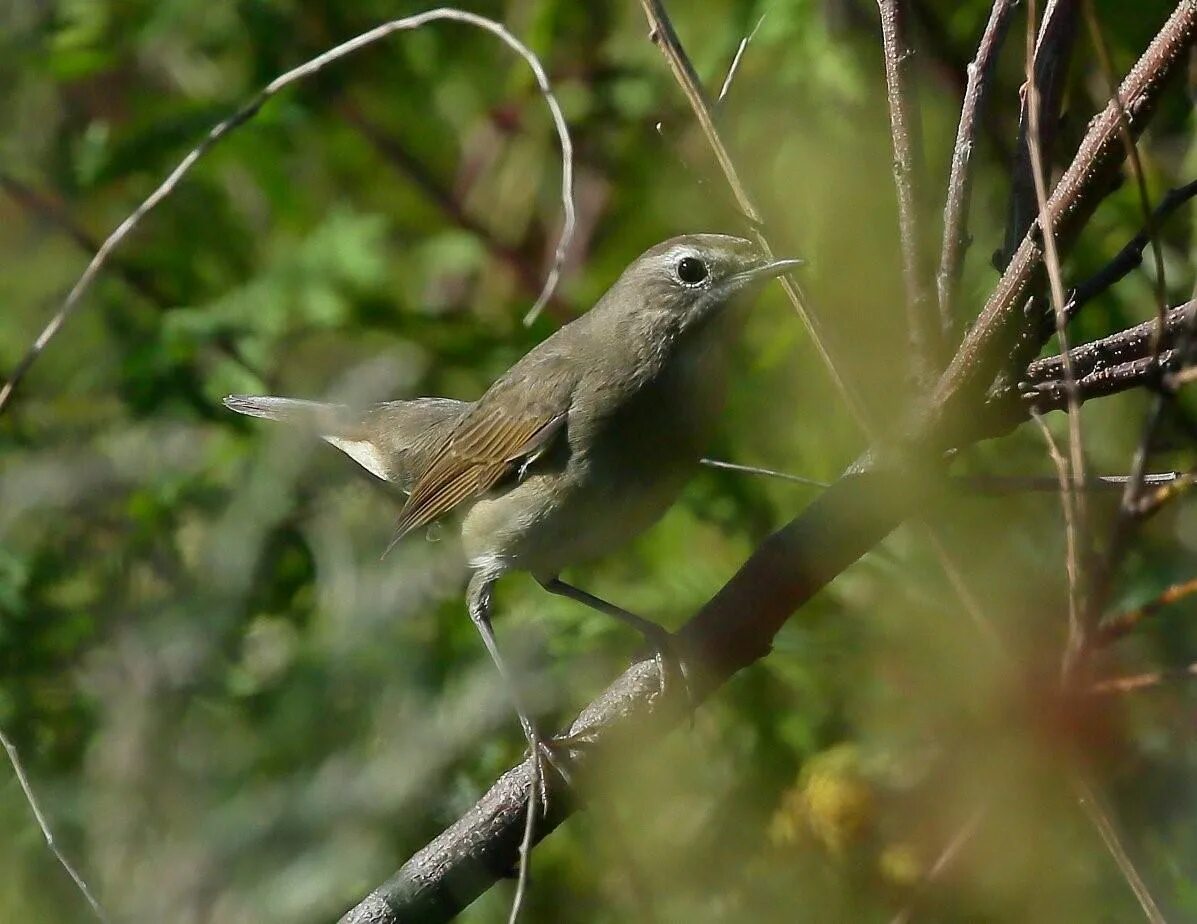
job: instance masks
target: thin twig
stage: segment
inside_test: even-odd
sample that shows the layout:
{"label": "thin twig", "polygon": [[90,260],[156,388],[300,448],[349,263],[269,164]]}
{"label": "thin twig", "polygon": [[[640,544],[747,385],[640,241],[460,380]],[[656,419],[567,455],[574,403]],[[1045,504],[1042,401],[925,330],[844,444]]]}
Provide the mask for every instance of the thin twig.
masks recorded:
{"label": "thin twig", "polygon": [[[925,891],[945,874],[955,862],[968,844],[976,834],[989,808],[987,804],[981,804],[966,820],[957,832],[949,841],[919,884],[920,891]],[[915,911],[916,901],[912,900],[893,917],[890,924],[909,924]]]}
{"label": "thin twig", "polygon": [[[1031,80],[1025,85],[1012,179],[1005,242],[998,260],[1001,269],[1007,266],[1038,214],[1030,144],[1033,117],[1038,128],[1035,133],[1042,163],[1050,163],[1067,74],[1076,32],[1077,0],[1048,0],[1037,39],[1033,39]],[[1033,7],[1028,3],[1028,21],[1033,24]],[[1033,109],[1029,90],[1032,84],[1036,90]]]}
{"label": "thin twig", "polygon": [[1107,809],[1099,802],[1095,792],[1079,773],[1073,773],[1072,780],[1079,802],[1087,816],[1097,829],[1105,846],[1115,861],[1139,903],[1144,915],[1151,924],[1166,924],[1163,915],[1124,846]]}
{"label": "thin twig", "polygon": [[1134,675],[1110,678],[1094,682],[1087,688],[1090,695],[1118,695],[1156,688],[1172,681],[1190,680],[1197,679],[1197,661],[1179,669],[1155,671]]}
{"label": "thin twig", "polygon": [[1135,140],[1130,131],[1129,122],[1119,96],[1107,46],[1091,0],[1083,0],[1083,8],[1087,25],[1107,91],[1107,97],[1118,107],[1120,131],[1127,151],[1129,165],[1136,184],[1139,200],[1144,216],[1144,233],[1151,243],[1155,272],[1154,289],[1157,326],[1153,340],[1152,355],[1157,360],[1161,349],[1167,309],[1167,291],[1162,247],[1158,237],[1158,228],[1148,192],[1145,173]]}
{"label": "thin twig", "polygon": [[944,341],[951,344],[955,340],[956,316],[955,300],[966,251],[970,241],[968,223],[973,173],[971,169],[978,125],[996,69],[1000,50],[1012,14],[1017,5],[1017,0],[995,0],[975,57],[967,68],[967,80],[954,149],[943,216],[943,234],[939,267],[936,278],[940,318]]}
{"label": "thin twig", "polygon": [[1078,528],[1075,501],[1078,495],[1072,485],[1076,473],[1069,468],[1069,463],[1060,450],[1050,430],[1039,414],[1032,412],[1032,419],[1043,435],[1050,457],[1058,472],[1059,491],[1065,526],[1066,542],[1066,566],[1068,581],[1069,625],[1068,647],[1065,652],[1064,673],[1066,679],[1071,679],[1082,649],[1072,647],[1079,644],[1082,637],[1080,601],[1077,590],[1080,582],[1078,544]]}
{"label": "thin twig", "polygon": [[1133,610],[1125,611],[1102,622],[1094,639],[1094,645],[1108,645],[1130,633],[1135,627],[1161,610],[1185,598],[1197,593],[1197,577],[1171,586],[1152,600]]}
{"label": "thin twig", "polygon": [[86,882],[58,847],[52,831],[41,809],[22,766],[16,748],[5,734],[0,730],[0,742],[5,750],[16,777],[48,847],[87,901],[96,917],[104,924],[108,924],[109,919],[105,911],[93,894]]}
{"label": "thin twig", "polygon": [[1154,241],[1150,228],[1159,229],[1169,215],[1197,194],[1197,179],[1185,185],[1169,190],[1163,197],[1152,213],[1148,225],[1130,241],[1100,270],[1076,286],[1070,295],[1068,307],[1070,320],[1086,304],[1121,280],[1142,263],[1142,255],[1149,242]]}
{"label": "thin twig", "polygon": [[534,759],[532,763],[533,771],[528,793],[526,817],[523,836],[520,843],[517,885],[508,917],[508,924],[516,924],[520,915],[527,890],[535,830],[535,821],[539,796],[541,768],[540,763]]}
{"label": "thin twig", "polygon": [[934,308],[922,268],[923,252],[923,226],[918,213],[923,170],[921,133],[918,122],[914,80],[911,71],[914,55],[907,42],[903,0],[876,0],[880,17],[893,153],[893,175],[896,194],[907,321],[907,334],[910,344],[912,381],[918,385],[928,382],[940,369],[944,326],[943,319],[937,324],[934,317]]}
{"label": "thin twig", "polygon": [[[982,494],[1005,495],[1020,493],[1059,491],[1059,482],[1057,477],[1026,475],[982,475],[948,476],[944,482],[947,487],[964,489]],[[778,479],[810,487],[829,488],[831,483],[795,474],[762,467],[745,465],[703,457],[699,463],[713,468]],[[1126,475],[1091,476],[1083,483],[1074,478],[1073,486],[1079,490],[1120,490],[1132,476]],[[1168,485],[1186,476],[1174,471],[1146,474],[1144,483],[1156,486]]]}
{"label": "thin twig", "polygon": [[[765,252],[766,257],[772,258],[772,248],[763,231],[764,224],[761,213],[750,196],[716,127],[711,107],[691,62],[679,40],[661,0],[640,0],[650,28],[650,38],[662,52],[673,74],[688,102],[742,214],[749,224],[757,243]],[[833,382],[859,425],[868,432],[868,420],[864,405],[855,388],[841,373],[841,365],[818,315],[810,306],[806,295],[787,274],[779,278],[783,290],[808,329],[814,344]]]}
{"label": "thin twig", "polygon": [[157,188],[106,238],[67,296],[0,390],[0,413],[5,409],[15,388],[50,341],[75,310],[110,255],[137,226],[143,218],[171,193],[194,165],[228,134],[253,118],[269,99],[288,86],[314,75],[328,65],[399,31],[415,29],[434,21],[447,20],[469,24],[493,34],[522,58],[532,71],[552,116],[562,149],[562,200],[564,219],[553,262],[542,290],[527,319],[535,318],[554,291],[575,226],[572,144],[566,123],[543,67],[534,53],[501,24],[478,14],[452,8],[439,8],[411,16],[392,20],[351,38],[274,79],[232,115],[214,126],[199,144],[188,153]]}
{"label": "thin twig", "polygon": [[738,472],[746,474],[765,476],[813,487],[826,488],[830,486],[828,482],[761,467],[744,465],[708,458],[702,458],[699,463],[713,468]]}
{"label": "thin twig", "polygon": [[1073,481],[1086,482],[1084,450],[1080,408],[1067,340],[1064,288],[1059,255],[1048,211],[1047,183],[1040,141],[1040,102],[1035,73],[1035,0],[1028,0],[1026,43],[1026,86],[1029,127],[1027,137],[1038,212],[1038,224],[1044,247],[1044,263],[1048,274],[1050,295],[1056,321],[1056,334],[1060,345],[1068,410],[1069,477],[1062,476],[1065,470],[1060,460],[1056,458],[1057,451],[1048,428],[1036,417],[1060,473],[1067,538],[1069,589],[1069,631],[1064,663],[1064,676],[1070,679],[1078,665],[1078,659],[1086,644],[1090,628],[1086,623],[1084,557],[1080,548],[1081,537],[1086,535],[1087,513],[1084,494],[1075,490]]}
{"label": "thin twig", "polygon": [[754,27],[739,43],[714,105],[716,109],[722,106],[729,92],[734,79],[737,73],[746,49],[758,32],[767,14],[762,14],[758,19]]}

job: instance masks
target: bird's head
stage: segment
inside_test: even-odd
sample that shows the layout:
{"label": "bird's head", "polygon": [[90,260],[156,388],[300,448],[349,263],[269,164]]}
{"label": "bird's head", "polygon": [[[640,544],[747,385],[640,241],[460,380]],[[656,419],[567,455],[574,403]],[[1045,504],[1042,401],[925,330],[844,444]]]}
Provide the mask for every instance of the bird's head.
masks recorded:
{"label": "bird's head", "polygon": [[665,327],[678,334],[703,326],[705,322],[725,313],[740,297],[748,295],[762,283],[800,265],[802,260],[772,259],[754,242],[739,237],[717,234],[693,234],[673,238],[648,249],[630,265],[606,297],[620,313],[647,321],[655,328]]}

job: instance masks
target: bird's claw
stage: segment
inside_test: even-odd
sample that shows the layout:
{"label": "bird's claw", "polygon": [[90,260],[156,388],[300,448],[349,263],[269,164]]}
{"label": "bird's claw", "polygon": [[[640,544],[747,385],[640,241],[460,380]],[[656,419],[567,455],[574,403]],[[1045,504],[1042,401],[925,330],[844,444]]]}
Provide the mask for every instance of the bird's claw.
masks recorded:
{"label": "bird's claw", "polygon": [[675,642],[677,637],[663,628],[656,632],[644,632],[645,640],[653,656],[659,676],[659,694],[663,696],[671,688],[670,675],[675,674],[681,681],[686,700],[688,714],[692,724],[694,711],[697,705],[685,666],[685,662],[678,652]]}

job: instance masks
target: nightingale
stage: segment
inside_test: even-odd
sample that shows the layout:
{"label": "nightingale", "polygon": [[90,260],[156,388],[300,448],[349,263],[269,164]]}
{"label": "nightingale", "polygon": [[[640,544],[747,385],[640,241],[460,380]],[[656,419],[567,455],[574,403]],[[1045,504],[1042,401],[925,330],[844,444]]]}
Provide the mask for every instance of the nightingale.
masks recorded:
{"label": "nightingale", "polygon": [[799,260],[774,260],[749,240],[717,234],[675,236],[639,255],[592,308],[535,346],[473,402],[431,397],[381,403],[367,410],[282,397],[228,396],[223,403],[238,413],[298,424],[340,450],[378,478],[396,485],[407,495],[392,544],[454,511],[459,514],[461,542],[471,574],[466,591],[468,611],[511,695],[542,787],[540,759],[553,756],[532,722],[497,645],[491,623],[492,588],[499,577],[511,571],[529,572],[544,588],[622,620],[643,634],[655,652],[662,685],[667,675],[665,657],[681,672],[666,629],[559,579],[563,568],[597,557],[629,541],[660,518],[695,471],[723,404],[731,349],[748,301],[760,284],[801,264]]}

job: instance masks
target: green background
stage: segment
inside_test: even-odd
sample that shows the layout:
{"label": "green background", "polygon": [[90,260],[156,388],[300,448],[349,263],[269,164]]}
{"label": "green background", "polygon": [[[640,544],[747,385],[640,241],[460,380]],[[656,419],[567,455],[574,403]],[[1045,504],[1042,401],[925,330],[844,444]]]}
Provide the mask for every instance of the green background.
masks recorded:
{"label": "green background", "polygon": [[[503,21],[542,57],[575,136],[579,229],[554,306],[529,329],[520,322],[539,289],[560,226],[560,161],[551,123],[526,66],[491,36],[451,22],[396,36],[283,93],[211,154],[127,241],[0,418],[0,726],[17,746],[59,841],[117,921],[311,922],[333,920],[468,806],[523,749],[518,725],[461,602],[462,572],[449,534],[416,535],[380,563],[399,504],[333,449],[221,408],[230,391],[365,400],[428,394],[469,398],[557,325],[587,308],[641,249],[677,233],[744,228],[635,3],[517,0],[469,6]],[[919,894],[917,921],[1134,921],[1142,912],[1074,797],[1077,772],[1094,780],[1150,886],[1174,921],[1197,917],[1194,698],[1183,683],[1065,711],[1051,697],[1067,613],[1060,503],[1052,493],[994,498],[955,492],[927,514],[972,602],[966,606],[921,523],[903,527],[791,620],[768,659],[734,679],[683,731],[608,765],[584,796],[592,805],[536,851],[527,921],[885,921]],[[0,2],[0,370],[11,370],[103,238],[216,122],[277,74],[379,21],[421,9],[409,3],[155,0]],[[673,3],[676,24],[706,85],[717,88],[741,38],[766,14],[718,118],[780,251],[808,259],[802,276],[879,420],[906,400],[906,352],[888,130],[875,4],[861,0]],[[816,489],[705,469],[660,524],[634,544],[567,577],[621,605],[675,627],[715,592],[767,533],[796,515]],[[775,286],[761,298],[739,351],[730,408],[713,456],[829,480],[863,445],[798,319]],[[499,638],[550,724],[568,718],[626,664],[638,641],[616,624],[512,576],[497,593]],[[924,0],[913,19],[929,178],[921,205],[935,240],[963,79],[990,4]],[[960,301],[969,321],[994,282],[1017,120],[1024,19],[1016,15],[978,145],[973,235]],[[0,765],[0,921],[86,921],[90,912],[44,844],[15,778]],[[1149,524],[1117,579],[1113,609],[1139,604],[1194,573],[1197,507],[1183,501]],[[1098,661],[1105,677],[1197,661],[1193,605],[1179,604]],[[1127,471],[1148,399],[1132,393],[1085,408],[1087,448],[1095,471]],[[1194,176],[1187,97],[1175,87],[1143,147],[1153,195]],[[1070,283],[1103,264],[1142,224],[1132,183],[1103,205],[1065,270]],[[1169,2],[1098,3],[1119,74],[1125,71],[1171,9]],[[1073,337],[1092,337],[1152,316],[1152,281],[1141,271],[1088,308]],[[1040,436],[1030,428],[966,453],[959,471],[1052,474]],[[1106,92],[1082,34],[1060,127],[1068,153]],[[1167,224],[1165,252],[1173,304],[1193,287],[1189,209]],[[967,849],[925,896],[915,886],[955,834],[976,821]],[[504,921],[512,888],[499,885],[462,916],[472,922]],[[1183,427],[1169,425],[1157,469],[1192,465]],[[1104,536],[1114,496],[1095,500],[1096,532]]]}

